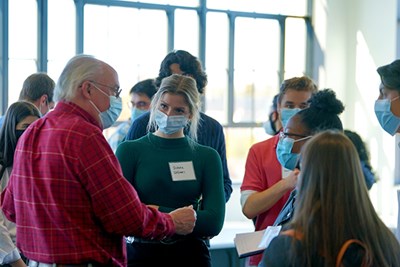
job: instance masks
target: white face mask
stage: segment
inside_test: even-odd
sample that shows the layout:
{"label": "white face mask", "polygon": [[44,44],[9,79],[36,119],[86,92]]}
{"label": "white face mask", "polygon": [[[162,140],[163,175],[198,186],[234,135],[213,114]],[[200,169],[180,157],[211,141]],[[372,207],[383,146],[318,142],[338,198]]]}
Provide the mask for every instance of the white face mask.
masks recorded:
{"label": "white face mask", "polygon": [[155,110],[155,120],[159,130],[165,134],[169,135],[175,133],[186,126],[188,122],[188,119],[183,115],[173,116],[169,116],[159,110]]}

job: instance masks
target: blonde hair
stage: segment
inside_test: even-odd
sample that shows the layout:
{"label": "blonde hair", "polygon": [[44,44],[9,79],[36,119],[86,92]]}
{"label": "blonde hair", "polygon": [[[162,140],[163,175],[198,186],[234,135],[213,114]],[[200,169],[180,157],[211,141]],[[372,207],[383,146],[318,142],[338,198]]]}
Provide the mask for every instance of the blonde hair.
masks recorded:
{"label": "blonde hair", "polygon": [[166,93],[174,94],[183,96],[188,106],[191,117],[189,135],[194,141],[197,141],[197,131],[200,119],[199,105],[200,101],[200,96],[196,85],[196,81],[191,77],[178,74],[172,74],[162,80],[160,87],[157,92],[153,97],[151,104],[150,113],[150,118],[149,122],[148,129],[152,128],[157,129],[157,125],[154,116],[155,112],[159,107],[161,102],[162,96]]}

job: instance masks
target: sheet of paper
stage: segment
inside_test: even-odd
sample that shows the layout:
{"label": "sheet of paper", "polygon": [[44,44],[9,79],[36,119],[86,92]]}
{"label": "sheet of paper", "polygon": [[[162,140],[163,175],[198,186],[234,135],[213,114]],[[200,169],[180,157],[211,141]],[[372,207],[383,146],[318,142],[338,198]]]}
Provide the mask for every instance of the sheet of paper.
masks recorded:
{"label": "sheet of paper", "polygon": [[266,228],[268,229],[253,232],[236,234],[234,241],[237,251],[239,258],[242,258],[257,254],[262,253],[269,244],[274,237],[278,235],[281,229],[281,226],[270,226]]}
{"label": "sheet of paper", "polygon": [[268,247],[269,243],[271,242],[274,237],[278,236],[282,227],[281,225],[277,226],[268,226],[265,232],[259,245],[259,247],[263,247],[264,248]]}

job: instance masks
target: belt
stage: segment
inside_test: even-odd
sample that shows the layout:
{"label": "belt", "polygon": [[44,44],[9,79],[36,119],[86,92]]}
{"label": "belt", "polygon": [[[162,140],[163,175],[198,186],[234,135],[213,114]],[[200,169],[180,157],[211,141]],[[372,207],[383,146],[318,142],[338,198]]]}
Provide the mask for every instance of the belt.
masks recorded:
{"label": "belt", "polygon": [[162,244],[169,245],[177,243],[177,242],[186,240],[187,239],[181,238],[182,239],[172,238],[165,238],[161,240],[152,239],[148,239],[142,238],[134,237],[132,241],[129,243],[139,243],[156,244]]}
{"label": "belt", "polygon": [[49,263],[45,263],[37,262],[33,260],[29,260],[28,267],[94,267],[95,265],[91,263],[81,264],[63,264]]}
{"label": "belt", "polygon": [[127,243],[136,243],[155,244],[159,244],[170,245],[175,244],[179,242],[193,240],[200,240],[204,242],[204,239],[194,237],[178,236],[172,236],[172,237],[161,239],[163,240],[150,239],[134,237],[129,237],[129,239],[127,239]]}

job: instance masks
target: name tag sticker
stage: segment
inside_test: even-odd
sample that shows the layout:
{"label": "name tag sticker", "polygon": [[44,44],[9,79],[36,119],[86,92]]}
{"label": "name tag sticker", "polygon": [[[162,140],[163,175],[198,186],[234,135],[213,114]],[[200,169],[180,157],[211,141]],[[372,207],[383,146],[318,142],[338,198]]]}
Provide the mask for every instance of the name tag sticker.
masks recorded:
{"label": "name tag sticker", "polygon": [[170,162],[169,165],[172,178],[173,181],[179,181],[196,180],[192,161],[189,161],[185,162]]}

